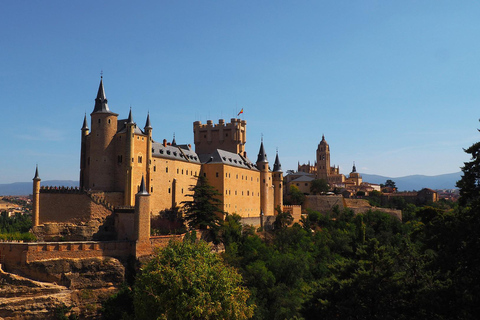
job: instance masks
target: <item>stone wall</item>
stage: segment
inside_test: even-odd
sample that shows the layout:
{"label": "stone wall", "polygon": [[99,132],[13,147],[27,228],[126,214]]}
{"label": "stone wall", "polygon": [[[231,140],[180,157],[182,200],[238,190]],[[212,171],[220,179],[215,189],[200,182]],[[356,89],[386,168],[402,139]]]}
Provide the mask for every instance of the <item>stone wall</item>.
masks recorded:
{"label": "stone wall", "polygon": [[40,211],[39,215],[40,225],[47,222],[66,223],[86,223],[94,219],[103,220],[112,213],[105,204],[97,203],[91,199],[87,193],[83,192],[64,192],[42,188],[40,194]]}
{"label": "stone wall", "polygon": [[332,210],[336,205],[340,211],[343,211],[345,207],[344,203],[344,199],[342,195],[307,195],[303,204],[302,205],[303,210],[309,209],[323,213],[326,213]]}
{"label": "stone wall", "polygon": [[51,242],[29,243],[12,243],[8,242],[0,243],[0,262],[4,267],[4,269],[10,272],[16,270],[22,271],[28,262],[39,261],[55,259],[76,259],[85,258],[112,257],[124,259],[133,253],[135,243],[130,241],[110,241],[106,242],[94,241],[86,241],[82,242]]}

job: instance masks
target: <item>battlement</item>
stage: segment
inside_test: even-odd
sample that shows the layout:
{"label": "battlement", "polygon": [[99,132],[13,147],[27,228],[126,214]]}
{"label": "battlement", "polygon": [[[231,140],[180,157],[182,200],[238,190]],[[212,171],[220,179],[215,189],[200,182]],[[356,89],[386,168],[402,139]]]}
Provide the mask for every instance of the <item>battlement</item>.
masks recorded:
{"label": "battlement", "polygon": [[229,123],[226,123],[224,119],[219,119],[218,123],[214,124],[212,120],[208,120],[206,124],[202,124],[201,121],[195,121],[193,125],[194,133],[195,150],[197,154],[208,154],[213,153],[216,149],[220,149],[238,154],[245,152],[246,134],[246,121],[238,118],[232,118]]}
{"label": "battlement", "polygon": [[52,186],[42,186],[40,189],[40,193],[53,193],[72,194],[81,194],[85,193],[85,191],[80,189],[77,187],[68,187],[60,186],[62,187]]}

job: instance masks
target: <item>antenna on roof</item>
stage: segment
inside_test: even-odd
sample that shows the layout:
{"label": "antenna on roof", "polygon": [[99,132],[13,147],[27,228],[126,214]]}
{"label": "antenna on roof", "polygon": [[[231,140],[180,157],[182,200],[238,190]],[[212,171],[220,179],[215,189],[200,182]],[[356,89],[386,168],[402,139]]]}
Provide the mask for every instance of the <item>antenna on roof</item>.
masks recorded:
{"label": "antenna on roof", "polygon": [[103,79],[103,68],[100,73],[101,75],[101,79]]}

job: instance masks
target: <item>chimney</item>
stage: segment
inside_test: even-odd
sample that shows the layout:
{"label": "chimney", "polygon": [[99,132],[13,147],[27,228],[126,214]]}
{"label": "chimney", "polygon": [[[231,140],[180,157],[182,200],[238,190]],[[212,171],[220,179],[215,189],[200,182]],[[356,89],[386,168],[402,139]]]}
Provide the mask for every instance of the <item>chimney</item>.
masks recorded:
{"label": "chimney", "polygon": [[163,146],[166,147],[167,145],[167,140],[165,139],[163,139]]}

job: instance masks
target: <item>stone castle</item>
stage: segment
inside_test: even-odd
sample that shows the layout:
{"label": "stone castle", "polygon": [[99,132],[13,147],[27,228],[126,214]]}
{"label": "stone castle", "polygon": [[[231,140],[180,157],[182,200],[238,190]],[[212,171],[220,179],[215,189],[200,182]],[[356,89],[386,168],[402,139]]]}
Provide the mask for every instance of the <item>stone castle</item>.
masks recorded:
{"label": "stone castle", "polygon": [[[100,82],[93,110],[90,116],[90,128],[85,114],[81,134],[80,181],[79,189],[63,189],[42,187],[37,168],[33,181],[33,231],[40,240],[121,240],[150,242],[150,218],[160,213],[181,207],[183,201],[191,200],[191,189],[197,182],[199,176],[204,176],[219,193],[223,212],[240,214],[244,223],[256,225],[275,217],[277,207],[300,215],[300,207],[283,206],[283,173],[277,152],[272,171],[269,164],[262,140],[256,162],[252,162],[245,153],[246,135],[246,121],[234,117],[228,124],[222,119],[215,125],[210,119],[206,124],[196,121],[193,125],[195,148],[188,144],[177,144],[175,140],[158,142],[152,138],[153,129],[148,113],[143,130],[134,122],[131,108],[127,119],[119,119],[119,115],[111,111],[106,96],[102,77]],[[149,252],[147,244],[145,251]]]}

